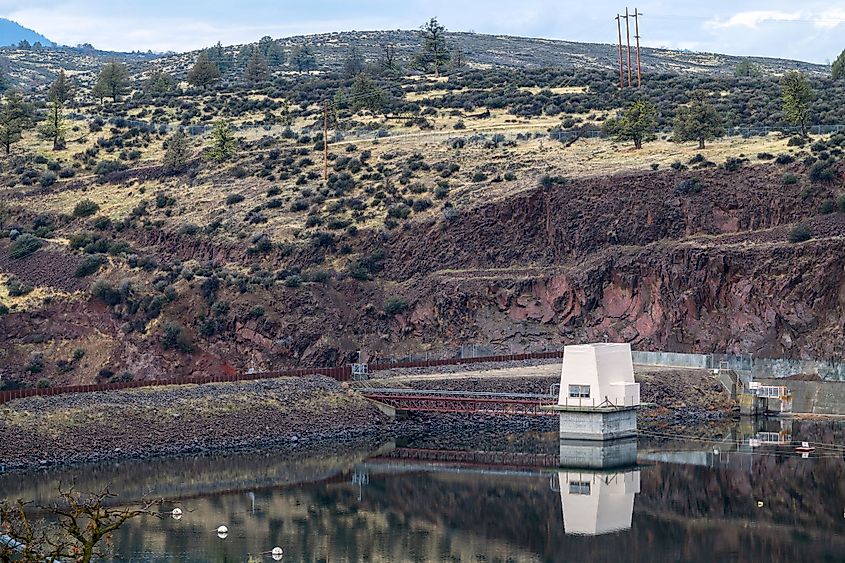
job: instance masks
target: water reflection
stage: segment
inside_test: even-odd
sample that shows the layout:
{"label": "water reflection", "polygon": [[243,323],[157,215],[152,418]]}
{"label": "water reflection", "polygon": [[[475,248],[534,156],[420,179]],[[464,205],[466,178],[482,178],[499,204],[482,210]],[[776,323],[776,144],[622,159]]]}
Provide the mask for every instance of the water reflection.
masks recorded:
{"label": "water reflection", "polygon": [[[715,561],[838,561],[845,552],[845,466],[841,450],[826,450],[804,460],[775,435],[826,444],[843,444],[843,424],[796,422],[792,425],[738,425],[714,437],[689,429],[689,440],[672,440],[655,431],[632,443],[609,444],[611,449],[584,451],[584,444],[562,444],[554,434],[505,435],[486,441],[485,451],[452,451],[435,437],[419,437],[372,452],[368,450],[290,457],[262,454],[127,463],[115,466],[0,476],[0,497],[49,499],[58,481],[76,479],[80,488],[93,489],[109,481],[127,499],[165,494],[184,510],[182,518],[132,522],[116,534],[117,561],[246,561],[249,554],[270,561],[275,545],[284,549],[284,561]],[[222,541],[215,532],[220,525],[228,526],[228,536]],[[616,464],[634,451],[636,465]]]}
{"label": "water reflection", "polygon": [[640,470],[631,470],[622,472],[605,472],[573,471],[559,472],[558,477],[564,525],[565,533],[579,535],[598,535],[631,529],[635,495],[640,492]]}

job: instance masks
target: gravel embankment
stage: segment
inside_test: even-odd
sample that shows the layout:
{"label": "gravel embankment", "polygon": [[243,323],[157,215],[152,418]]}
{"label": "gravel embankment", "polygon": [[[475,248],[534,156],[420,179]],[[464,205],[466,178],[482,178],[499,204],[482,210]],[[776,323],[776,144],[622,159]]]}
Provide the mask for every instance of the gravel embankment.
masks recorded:
{"label": "gravel embankment", "polygon": [[272,446],[276,449],[319,444],[335,444],[378,433],[389,426],[388,419],[363,399],[329,378],[284,378],[251,382],[169,387],[22,399],[0,406],[0,464],[9,469],[130,458],[140,458],[230,450],[246,450]]}
{"label": "gravel embankment", "polygon": [[[0,466],[10,469],[84,463],[96,461],[208,453],[222,451],[328,449],[359,440],[411,436],[433,443],[466,443],[478,449],[501,438],[502,433],[556,432],[556,417],[493,417],[466,415],[434,415],[419,413],[393,423],[357,393],[326,377],[272,379],[250,382],[168,387],[21,399],[0,407]],[[722,387],[706,371],[637,367],[635,377],[641,384],[641,400],[658,405],[639,412],[640,428],[687,427],[721,423],[736,409]],[[548,393],[551,384],[559,382],[558,362],[519,362],[512,365],[500,364],[461,366],[379,372],[380,379],[353,383],[358,387],[398,387],[515,393]]]}

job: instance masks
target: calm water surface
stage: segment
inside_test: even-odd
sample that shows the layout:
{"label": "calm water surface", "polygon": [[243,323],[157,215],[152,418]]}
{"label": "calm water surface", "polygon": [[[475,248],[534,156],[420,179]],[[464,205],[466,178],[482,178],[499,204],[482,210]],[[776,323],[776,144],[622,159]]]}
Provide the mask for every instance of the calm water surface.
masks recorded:
{"label": "calm water surface", "polygon": [[[563,561],[845,561],[845,467],[842,424],[797,422],[738,426],[720,440],[674,439],[648,434],[614,452],[585,453],[581,445],[562,447],[555,434],[503,435],[485,439],[482,449],[453,448],[434,437],[419,437],[385,445],[378,451],[354,451],[333,455],[309,453],[292,458],[267,453],[129,463],[27,474],[0,475],[0,497],[50,501],[59,482],[75,482],[79,490],[97,490],[108,484],[125,501],[145,497],[174,499],[162,509],[183,508],[182,520],[152,518],[130,522],[115,535],[115,561],[163,561],[222,562],[273,561],[269,552],[275,545],[284,548],[284,561],[352,562],[357,561],[452,561],[456,562]],[[820,444],[815,453],[805,460],[783,441],[804,439]],[[593,470],[583,467],[602,457],[618,467]],[[216,528],[223,523],[231,530],[225,539],[217,538]]]}

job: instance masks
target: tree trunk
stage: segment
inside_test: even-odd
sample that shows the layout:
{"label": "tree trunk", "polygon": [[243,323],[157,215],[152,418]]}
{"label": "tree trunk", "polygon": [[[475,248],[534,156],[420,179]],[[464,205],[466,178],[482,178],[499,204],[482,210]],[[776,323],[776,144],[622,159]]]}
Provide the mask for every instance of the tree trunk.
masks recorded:
{"label": "tree trunk", "polygon": [[699,141],[699,149],[705,149],[705,140],[704,138],[700,138]]}

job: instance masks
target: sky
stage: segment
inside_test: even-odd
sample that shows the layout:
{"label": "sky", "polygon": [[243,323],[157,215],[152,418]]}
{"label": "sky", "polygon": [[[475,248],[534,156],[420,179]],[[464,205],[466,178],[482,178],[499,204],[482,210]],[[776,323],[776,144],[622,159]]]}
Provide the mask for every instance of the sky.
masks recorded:
{"label": "sky", "polygon": [[[185,51],[206,47],[220,41],[225,45],[252,42],[265,35],[276,37],[336,31],[418,28],[427,19],[435,17],[450,30],[606,43],[616,42],[615,14],[626,9],[622,1],[512,0],[351,0],[149,0],[139,1],[117,0],[0,0],[0,17],[10,18],[58,43],[69,45],[89,43],[102,50]],[[845,0],[774,0],[766,1],[714,0],[707,2],[644,0],[628,7],[642,11],[641,25],[642,45],[750,56],[771,56],[823,63],[834,60],[845,47]]]}

